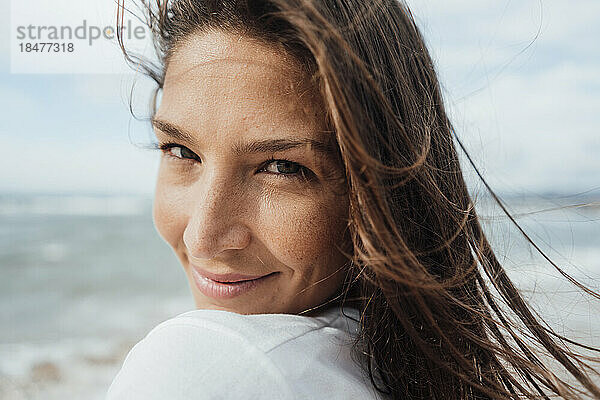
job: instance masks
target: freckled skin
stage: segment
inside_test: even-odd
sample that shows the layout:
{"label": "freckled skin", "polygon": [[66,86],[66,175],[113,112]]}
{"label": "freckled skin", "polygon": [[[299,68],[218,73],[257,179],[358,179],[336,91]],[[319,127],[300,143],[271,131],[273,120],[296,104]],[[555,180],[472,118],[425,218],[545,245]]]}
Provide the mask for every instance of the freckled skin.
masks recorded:
{"label": "freckled skin", "polygon": [[[167,69],[162,100],[155,118],[171,122],[192,134],[197,143],[179,143],[194,152],[202,162],[190,162],[162,155],[156,188],[153,212],[154,223],[160,235],[173,249],[185,270],[197,308],[228,310],[244,314],[265,313],[297,313],[319,305],[337,292],[345,276],[347,259],[337,248],[349,252],[349,240],[347,228],[348,199],[330,177],[343,177],[343,167],[334,156],[323,160],[307,147],[272,153],[235,155],[232,150],[235,143],[270,138],[332,140],[332,132],[327,132],[321,99],[294,58],[277,48],[237,35],[214,31],[194,35],[175,51]],[[251,291],[231,299],[215,299],[205,296],[195,287],[190,270],[190,261],[212,273],[235,273],[258,275],[279,272],[274,278]],[[315,177],[307,182],[258,171],[270,157],[289,160],[302,165],[314,173]],[[168,136],[156,128],[155,132],[159,142],[172,142]]]}

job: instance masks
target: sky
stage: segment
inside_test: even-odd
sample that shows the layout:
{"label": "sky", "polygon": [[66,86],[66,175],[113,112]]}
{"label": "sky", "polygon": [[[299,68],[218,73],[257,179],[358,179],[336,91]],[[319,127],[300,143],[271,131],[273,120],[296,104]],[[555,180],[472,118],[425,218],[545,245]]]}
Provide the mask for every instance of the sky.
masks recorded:
{"label": "sky", "polygon": [[[576,6],[565,0],[495,0],[414,0],[408,2],[431,52],[442,84],[445,101],[457,134],[492,188],[500,192],[515,194],[600,192],[600,43],[600,1],[579,0]],[[149,80],[131,73],[88,73],[84,66],[76,73],[11,73],[11,38],[16,37],[15,22],[46,18],[51,25],[59,20],[81,21],[82,6],[96,7],[99,0],[81,0],[76,7],[53,7],[49,13],[43,9],[51,3],[38,0],[23,2],[0,0],[0,6],[13,12],[0,15],[0,142],[4,151],[0,157],[0,192],[44,192],[152,194],[158,165],[158,151],[140,149],[136,144],[148,143],[151,137],[150,125],[129,115],[128,94],[135,80],[134,107],[143,118],[148,116],[147,104],[152,86]],[[463,156],[464,172],[472,189],[481,187]],[[32,69],[50,66],[49,58],[47,66],[41,62],[29,63]],[[113,10],[114,0],[103,0],[102,6]],[[103,56],[100,60],[89,59],[97,66],[110,59]],[[56,68],[75,68],[75,63],[63,63]],[[114,56],[108,64],[122,70]],[[113,14],[103,17],[112,21]]]}

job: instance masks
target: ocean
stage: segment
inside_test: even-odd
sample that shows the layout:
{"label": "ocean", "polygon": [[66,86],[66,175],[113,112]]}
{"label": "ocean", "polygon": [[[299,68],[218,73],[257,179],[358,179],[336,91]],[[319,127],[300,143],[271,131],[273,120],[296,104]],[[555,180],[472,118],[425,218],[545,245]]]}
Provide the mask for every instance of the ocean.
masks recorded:
{"label": "ocean", "polygon": [[[134,196],[23,194],[0,194],[0,398],[8,400],[27,399],[102,399],[128,350],[153,327],[162,321],[193,308],[193,303],[184,274],[172,250],[158,235],[152,223],[150,198]],[[517,285],[535,308],[557,331],[592,345],[600,346],[600,302],[582,294],[528,246],[523,238],[487,197],[476,204],[482,221],[499,258]],[[507,203],[519,222],[543,250],[568,273],[594,290],[600,291],[600,208],[597,197],[530,196],[526,198],[511,197]],[[586,202],[594,205],[577,206]]]}

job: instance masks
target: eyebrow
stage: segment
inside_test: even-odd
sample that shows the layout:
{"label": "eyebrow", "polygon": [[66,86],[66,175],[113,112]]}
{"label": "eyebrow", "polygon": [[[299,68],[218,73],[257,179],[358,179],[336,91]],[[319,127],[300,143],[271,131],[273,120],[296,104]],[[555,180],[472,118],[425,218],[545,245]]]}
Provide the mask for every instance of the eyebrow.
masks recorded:
{"label": "eyebrow", "polygon": [[[335,150],[335,146],[331,142],[327,143],[317,140],[309,138],[302,138],[300,139],[268,139],[235,144],[233,151],[236,156],[245,154],[258,153],[279,152],[295,148],[307,146],[319,153],[326,156],[334,154]],[[166,135],[174,139],[187,142],[193,144],[199,144],[191,133],[169,122],[159,119],[151,118],[152,125]]]}

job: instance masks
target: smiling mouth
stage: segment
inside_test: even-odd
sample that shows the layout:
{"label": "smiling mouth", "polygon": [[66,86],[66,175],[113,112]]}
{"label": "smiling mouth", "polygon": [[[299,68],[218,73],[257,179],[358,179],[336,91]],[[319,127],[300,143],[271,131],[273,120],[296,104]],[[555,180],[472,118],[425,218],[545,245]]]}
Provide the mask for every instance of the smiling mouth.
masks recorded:
{"label": "smiling mouth", "polygon": [[220,284],[231,285],[241,284],[245,282],[249,282],[256,281],[267,278],[268,277],[272,275],[277,273],[278,272],[274,272],[269,274],[255,278],[248,279],[230,280],[218,280],[205,277],[203,277],[207,279]]}
{"label": "smiling mouth", "polygon": [[213,281],[223,283],[234,283],[239,282],[250,281],[260,279],[272,274],[276,272],[263,275],[251,275],[236,273],[232,273],[218,274],[207,271],[192,263],[190,263],[190,267],[200,275]]}
{"label": "smiling mouth", "polygon": [[249,292],[258,287],[268,282],[281,272],[273,272],[265,275],[253,276],[237,274],[223,274],[219,275],[210,273],[190,264],[192,277],[196,287],[200,292],[209,297],[217,299],[224,299],[233,298]]}

